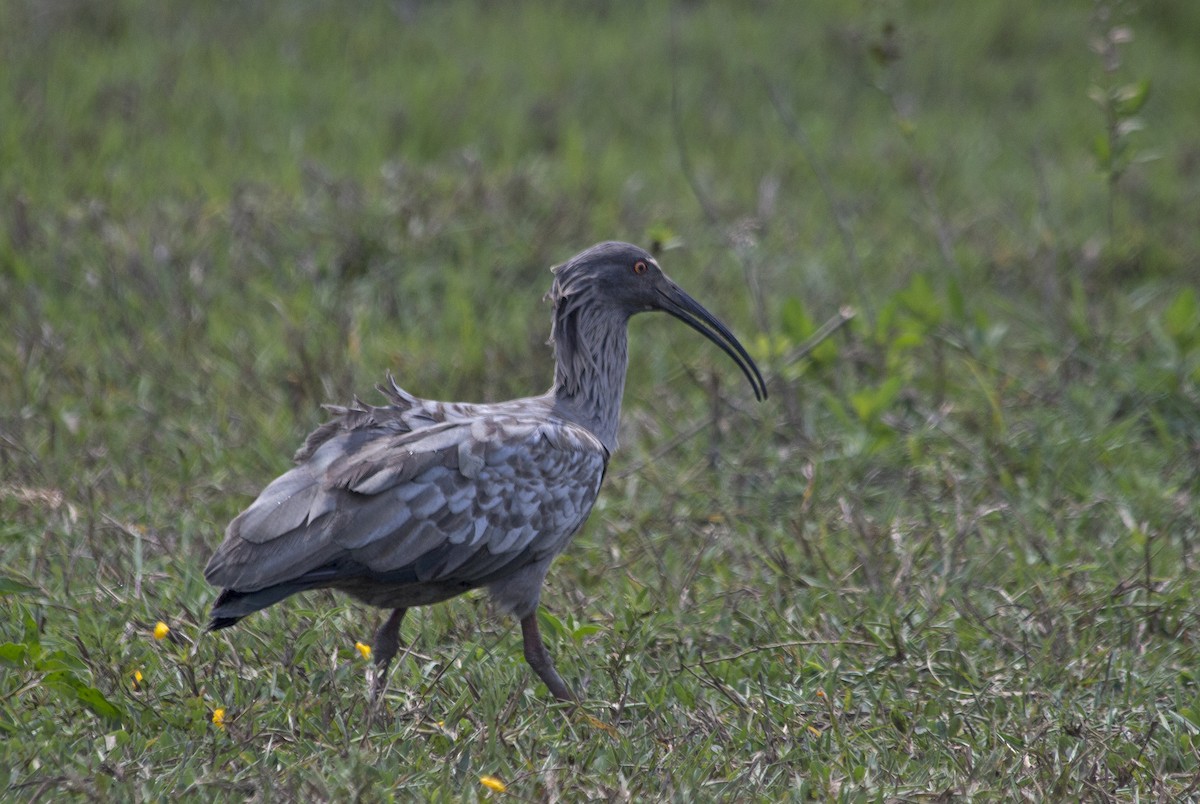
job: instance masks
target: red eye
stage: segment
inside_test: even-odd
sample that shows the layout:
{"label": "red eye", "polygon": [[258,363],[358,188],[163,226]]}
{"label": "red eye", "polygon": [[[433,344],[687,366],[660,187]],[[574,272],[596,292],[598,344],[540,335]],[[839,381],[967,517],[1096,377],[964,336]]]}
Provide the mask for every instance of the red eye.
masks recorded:
{"label": "red eye", "polygon": [[638,260],[638,261],[634,263],[633,268],[634,273],[639,275],[645,273],[648,267],[646,262],[642,260]]}

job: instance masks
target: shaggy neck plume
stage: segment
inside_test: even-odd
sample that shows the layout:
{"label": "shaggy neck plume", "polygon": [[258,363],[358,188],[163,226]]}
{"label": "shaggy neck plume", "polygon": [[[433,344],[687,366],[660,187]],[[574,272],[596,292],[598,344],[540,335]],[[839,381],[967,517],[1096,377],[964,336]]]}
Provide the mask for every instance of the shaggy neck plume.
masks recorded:
{"label": "shaggy neck plume", "polygon": [[600,439],[610,454],[616,450],[618,423],[627,367],[627,331],[628,313],[595,300],[586,282],[572,281],[570,277],[557,277],[549,296],[555,305],[551,338],[556,358],[554,385],[551,392],[556,413],[585,427]]}

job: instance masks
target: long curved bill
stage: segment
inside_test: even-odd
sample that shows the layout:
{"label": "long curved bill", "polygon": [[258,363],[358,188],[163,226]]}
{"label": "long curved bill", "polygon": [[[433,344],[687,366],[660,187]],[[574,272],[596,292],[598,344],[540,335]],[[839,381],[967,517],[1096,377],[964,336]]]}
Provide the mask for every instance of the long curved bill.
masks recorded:
{"label": "long curved bill", "polygon": [[664,278],[663,285],[658,288],[661,309],[677,318],[719,346],[739,367],[750,383],[758,401],[765,400],[768,395],[765,382],[757,366],[742,345],[723,323],[674,283]]}

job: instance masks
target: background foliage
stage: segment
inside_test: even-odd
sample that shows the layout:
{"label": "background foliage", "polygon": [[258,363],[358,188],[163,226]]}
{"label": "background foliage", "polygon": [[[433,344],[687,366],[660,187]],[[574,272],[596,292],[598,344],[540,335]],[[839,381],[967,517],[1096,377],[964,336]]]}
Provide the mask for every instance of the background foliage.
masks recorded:
{"label": "background foliage", "polygon": [[[1200,4],[1063,2],[451,3],[166,3],[15,0],[0,6],[0,759],[6,796],[104,798],[628,799],[1179,798],[1197,795],[1200,748],[1197,628],[1200,189]],[[371,710],[355,641],[369,638],[379,615],[330,594],[306,594],[215,637],[201,631],[212,596],[200,573],[225,524],[279,471],[327,402],[343,402],[393,370],[407,389],[435,399],[499,399],[542,391],[550,378],[546,267],[609,237],[655,246],[669,272],[741,333],[773,380],[770,403],[755,406],[734,367],[684,328],[662,319],[636,320],[622,444],[591,524],[550,574],[542,618],[562,672],[586,696],[589,718],[553,705],[522,662],[516,630],[475,595],[419,613],[404,626],[414,653],[394,669],[385,706]],[[811,337],[845,306],[855,315],[812,349]]]}

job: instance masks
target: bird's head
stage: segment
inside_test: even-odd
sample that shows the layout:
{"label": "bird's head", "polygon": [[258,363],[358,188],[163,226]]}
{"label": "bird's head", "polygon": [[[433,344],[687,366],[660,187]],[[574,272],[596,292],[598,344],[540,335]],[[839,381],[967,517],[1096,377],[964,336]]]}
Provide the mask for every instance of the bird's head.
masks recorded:
{"label": "bird's head", "polygon": [[593,246],[553,269],[555,279],[547,297],[554,303],[555,311],[551,340],[559,350],[575,351],[593,315],[618,317],[623,322],[636,313],[658,310],[669,313],[715,343],[738,365],[749,381],[758,400],[767,398],[767,390],[760,371],[744,348],[727,327],[665,275],[652,255],[637,246],[620,242],[605,242]]}

